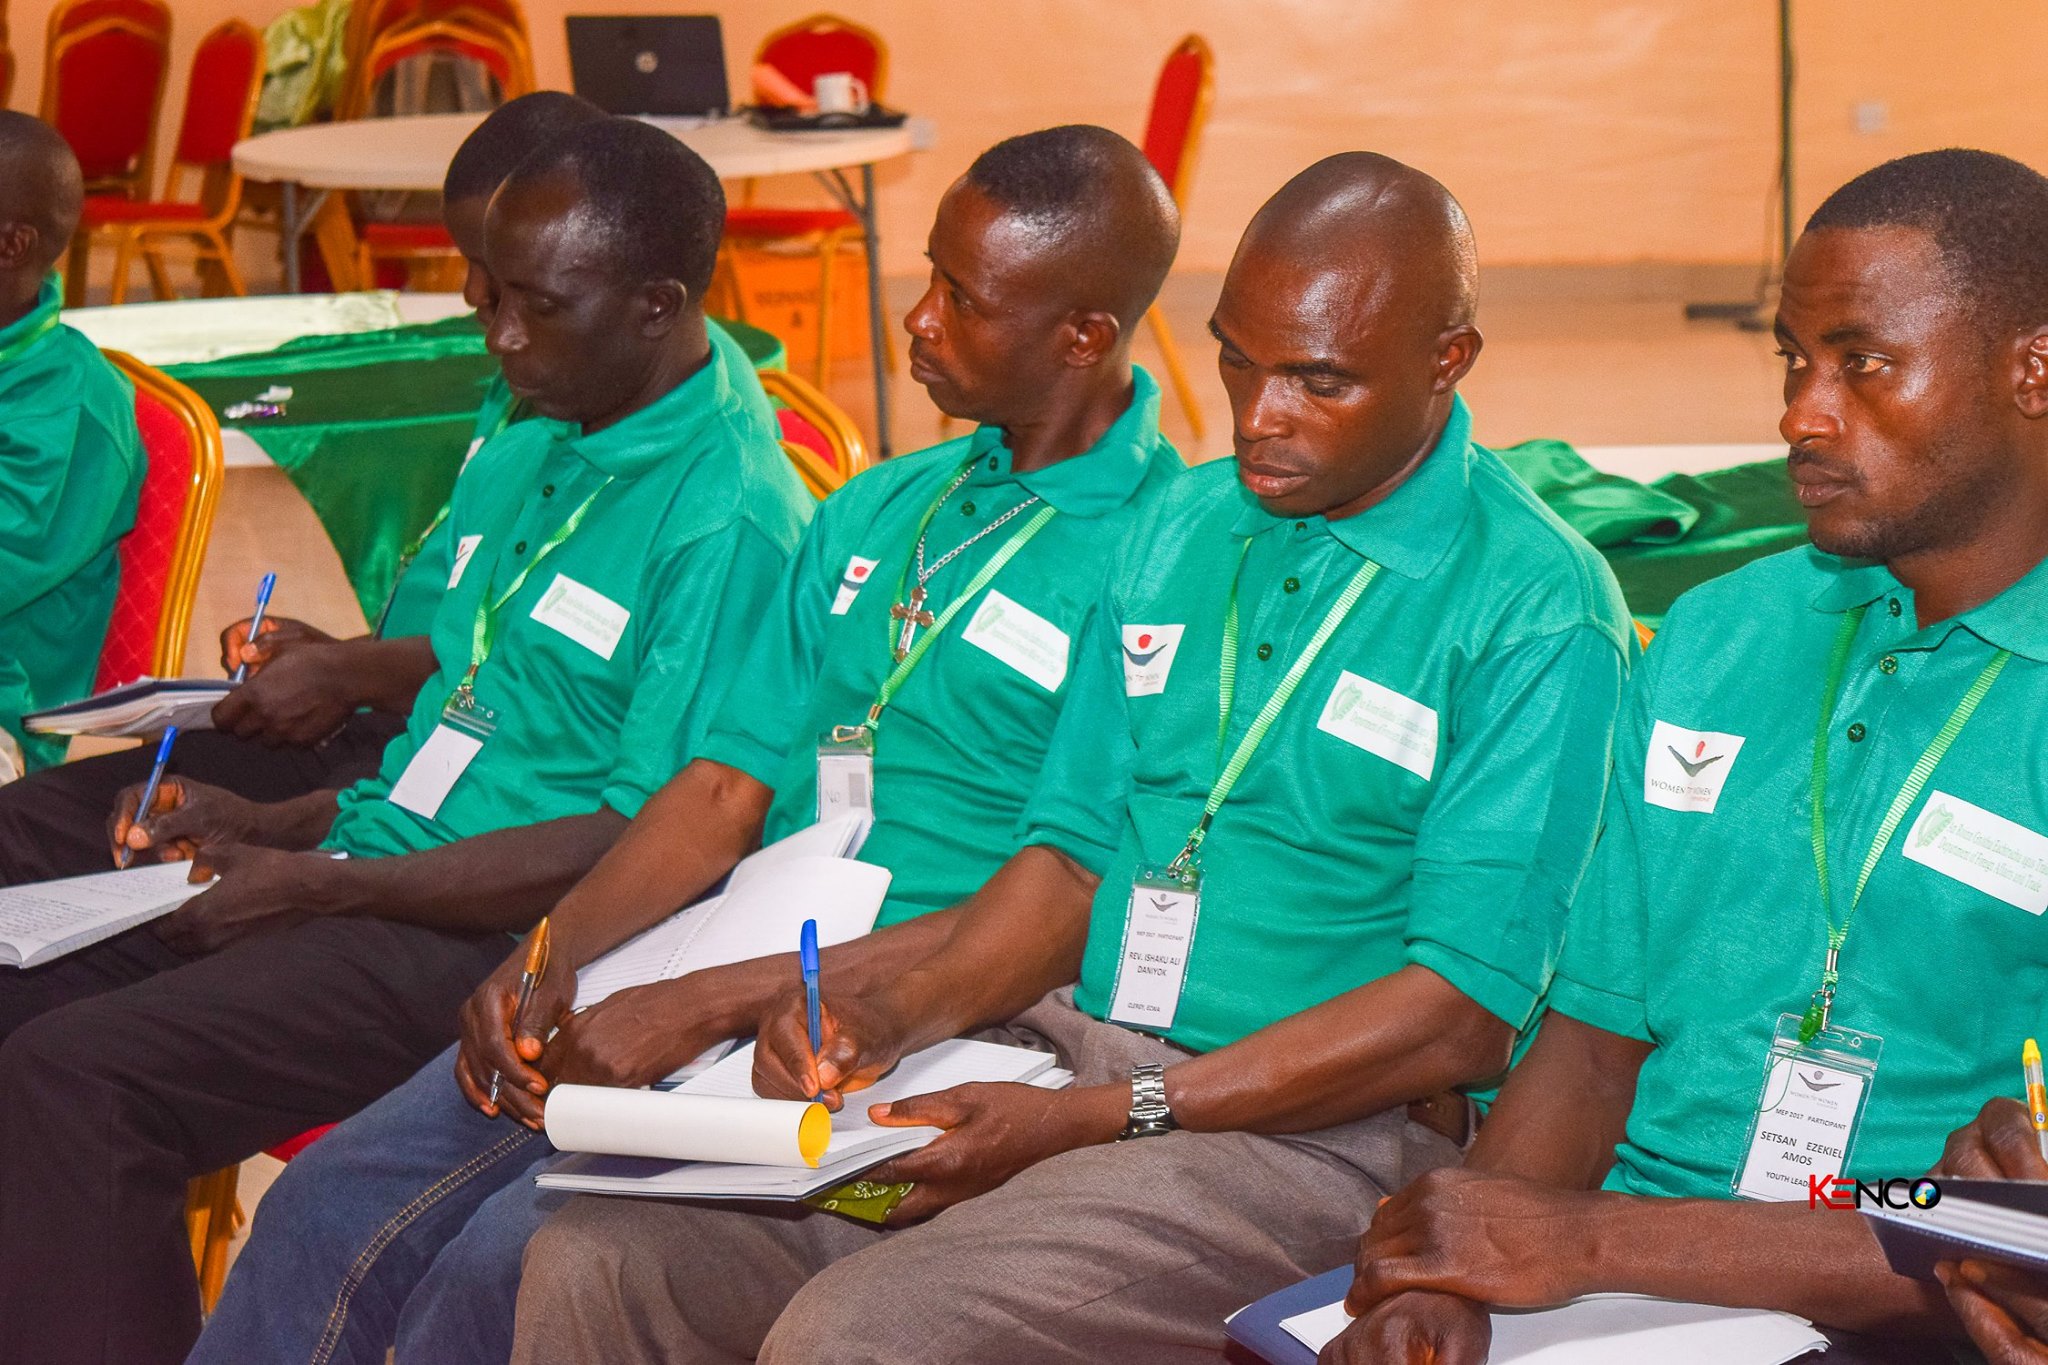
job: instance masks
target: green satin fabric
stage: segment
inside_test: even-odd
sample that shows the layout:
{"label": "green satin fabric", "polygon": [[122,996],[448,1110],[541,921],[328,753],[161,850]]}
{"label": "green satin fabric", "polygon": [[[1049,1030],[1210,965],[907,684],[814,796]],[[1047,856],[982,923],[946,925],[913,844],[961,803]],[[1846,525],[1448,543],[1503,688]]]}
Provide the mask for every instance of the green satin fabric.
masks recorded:
{"label": "green satin fabric", "polygon": [[1495,452],[1563,519],[1599,549],[1614,570],[1633,616],[1655,629],[1675,599],[1689,589],[1753,560],[1806,542],[1806,522],[1782,461],[1764,461],[1698,475],[1672,474],[1647,485],[1596,470],[1565,443],[1541,439]]}
{"label": "green satin fabric", "polygon": [[[375,621],[395,579],[402,552],[446,502],[471,439],[476,413],[496,368],[472,314],[436,322],[365,333],[302,338],[270,351],[172,367],[166,371],[192,388],[216,411],[253,398],[274,383],[294,390],[282,416],[231,422],[247,433],[305,496],[333,543],[367,621]],[[737,323],[723,324],[759,368],[781,368],[784,348],[771,334]]]}

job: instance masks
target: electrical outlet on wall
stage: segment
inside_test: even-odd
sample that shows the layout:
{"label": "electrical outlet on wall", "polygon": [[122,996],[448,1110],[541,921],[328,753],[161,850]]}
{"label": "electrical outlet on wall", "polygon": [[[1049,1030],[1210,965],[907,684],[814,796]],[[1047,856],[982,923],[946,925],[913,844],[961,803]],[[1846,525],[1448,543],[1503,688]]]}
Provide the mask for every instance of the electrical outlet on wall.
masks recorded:
{"label": "electrical outlet on wall", "polygon": [[1865,136],[1875,136],[1888,131],[1890,114],[1888,102],[1880,100],[1862,100],[1852,105],[1852,126],[1857,134]]}

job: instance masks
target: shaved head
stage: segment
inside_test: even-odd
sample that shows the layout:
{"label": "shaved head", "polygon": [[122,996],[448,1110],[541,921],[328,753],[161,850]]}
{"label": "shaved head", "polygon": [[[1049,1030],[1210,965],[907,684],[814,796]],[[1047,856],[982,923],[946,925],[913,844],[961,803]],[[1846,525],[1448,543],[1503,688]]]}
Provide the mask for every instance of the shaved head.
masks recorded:
{"label": "shaved head", "polygon": [[1234,255],[1210,329],[1220,344],[1219,369],[1232,404],[1240,480],[1275,515],[1353,516],[1387,497],[1430,454],[1449,419],[1456,387],[1477,357],[1482,342],[1474,323],[1478,266],[1471,230],[1463,210],[1441,183],[1377,153],[1348,153],[1321,160],[1289,181],[1255,216]]}
{"label": "shaved head", "polygon": [[64,253],[78,225],[83,195],[80,167],[69,146],[56,131],[40,120],[18,112],[0,110],[0,270],[40,278]]}
{"label": "shaved head", "polygon": [[1475,321],[1477,297],[1477,257],[1470,224],[1462,208],[1442,184],[1420,171],[1377,153],[1351,152],[1324,158],[1294,177],[1258,211],[1242,240],[1239,251],[1264,251],[1324,265],[1333,298],[1341,292],[1352,307],[1374,310],[1398,294],[1407,316],[1430,334]]}
{"label": "shaved head", "polygon": [[1068,393],[1101,388],[1121,398],[1129,391],[1129,345],[1172,265],[1179,238],[1179,214],[1166,187],[1138,147],[1108,129],[1069,124],[1007,139],[984,152],[942,198],[928,242],[932,282],[903,324],[911,336],[911,372],[944,413],[1013,429]]}

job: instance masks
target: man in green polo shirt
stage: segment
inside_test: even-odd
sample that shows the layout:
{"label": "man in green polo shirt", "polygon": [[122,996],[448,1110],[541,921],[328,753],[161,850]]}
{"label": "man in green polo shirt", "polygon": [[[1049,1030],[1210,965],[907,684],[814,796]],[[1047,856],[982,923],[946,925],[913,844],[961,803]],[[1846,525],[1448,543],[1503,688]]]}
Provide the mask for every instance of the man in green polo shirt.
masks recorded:
{"label": "man in green polo shirt", "polygon": [[[437,669],[427,634],[453,567],[444,509],[402,569],[386,606],[369,635],[338,640],[303,622],[271,615],[258,642],[247,643],[248,621],[233,622],[222,634],[222,668],[247,665],[248,679],[214,710],[214,728],[182,734],[174,754],[168,803],[182,795],[181,779],[217,790],[209,801],[193,801],[163,818],[159,834],[167,840],[230,836],[250,814],[250,806],[339,789],[376,772],[385,746],[400,733],[421,686]],[[106,822],[122,791],[146,779],[156,746],[148,744],[54,766],[0,789],[0,883],[9,885],[102,871],[107,865]],[[488,326],[493,287],[483,256],[483,222],[490,197],[518,162],[551,137],[605,116],[596,106],[563,92],[543,91],[509,101],[495,109],[459,147],[444,178],[444,220],[468,267],[463,296]],[[767,398],[735,342],[715,321],[706,320],[711,343],[725,357],[733,383],[764,421],[772,420]],[[493,375],[477,414],[469,454],[511,423],[515,402],[501,374]]]}
{"label": "man in green polo shirt", "polygon": [[14,747],[31,771],[61,761],[67,740],[26,734],[19,721],[22,714],[83,696],[92,684],[119,577],[117,542],[133,526],[146,460],[137,431],[132,387],[82,334],[60,323],[61,291],[51,267],[65,254],[79,219],[83,191],[76,157],[53,128],[25,114],[0,110],[0,490],[0,730],[0,778],[20,775]]}
{"label": "man in green polo shirt", "polygon": [[[932,283],[908,316],[912,372],[944,411],[982,424],[974,434],[863,472],[822,504],[756,632],[736,685],[692,765],[652,799],[604,862],[552,912],[553,954],[513,1040],[522,950],[469,1003],[459,1055],[438,1061],[297,1158],[269,1194],[195,1362],[303,1358],[325,1341],[331,1360],[375,1364],[395,1342],[401,1359],[504,1361],[523,1248],[552,1201],[528,1178],[555,1153],[536,1128],[553,1082],[645,1085],[751,1026],[791,973],[788,954],[621,992],[570,1018],[578,971],[606,950],[704,893],[755,845],[809,826],[820,812],[820,735],[880,713],[870,740],[873,824],[859,855],[894,874],[877,934],[825,952],[827,979],[870,980],[913,962],[945,934],[951,913],[1011,852],[1042,768],[1110,555],[1185,472],[1158,430],[1159,389],[1130,359],[1131,342],[1174,257],[1179,221],[1168,191],[1136,147],[1105,129],[1067,126],[1013,138],[985,152],[943,198],[929,241]],[[832,746],[823,768],[843,773],[850,747]],[[918,628],[899,661],[905,624]],[[505,1082],[489,1104],[493,1071]]]}
{"label": "man in green polo shirt", "polygon": [[1379,1198],[1424,1167],[1457,1160],[1470,1088],[1500,1074],[1546,983],[1569,898],[1592,846],[1616,700],[1630,655],[1629,621],[1605,564],[1472,436],[1457,386],[1477,356],[1474,249],[1463,213],[1439,183],[1385,158],[1356,152],[1311,166],[1261,209],[1237,250],[1212,321],[1239,457],[1193,470],[1128,538],[1074,664],[1073,691],[1018,852],[969,904],[948,943],[913,969],[865,991],[827,989],[825,1042],[813,1060],[799,999],[769,1013],[759,1036],[756,1087],[846,1101],[908,1051],[983,1028],[1056,1050],[1074,1088],[973,1084],[869,1110],[879,1123],[948,1130],[867,1178],[913,1185],[882,1228],[829,1215],[765,1216],[739,1205],[657,1207],[577,1196],[529,1245],[514,1360],[1017,1361],[1160,1359],[1223,1349],[1221,1318],[1255,1292],[1342,1258]]}
{"label": "man in green polo shirt", "polygon": [[267,808],[255,842],[200,849],[220,880],[169,917],[32,971],[0,974],[0,1137],[12,1152],[0,1185],[0,1227],[36,1255],[0,1258],[0,1314],[22,1359],[181,1359],[199,1326],[191,1260],[179,1220],[182,1181],[349,1113],[403,1079],[455,1037],[459,1004],[505,952],[505,932],[526,930],[608,847],[645,801],[694,755],[812,506],[770,430],[742,403],[700,315],[723,221],[723,195],[708,165],[648,124],[609,118],[571,131],[534,153],[492,199],[486,251],[499,294],[488,337],[513,392],[539,414],[488,444],[447,519],[457,565],[431,631],[438,667],[378,775],[340,794]]}
{"label": "man in green polo shirt", "polygon": [[1856,177],[1816,210],[1789,261],[1775,328],[1786,367],[1782,432],[1814,545],[1759,561],[1681,597],[1636,674],[1619,728],[1604,839],[1571,923],[1542,1033],[1509,1082],[1465,1171],[1430,1178],[1382,1210],[1361,1248],[1342,1360],[1403,1359],[1428,1344],[1448,1363],[1484,1359],[1488,1303],[1535,1306],[1605,1289],[1783,1310],[1848,1330],[1955,1332],[1939,1286],[1892,1275],[1864,1219],[1825,1207],[1838,1177],[1872,1181],[1923,1174],[1985,1095],[2016,1090],[2022,1040],[2041,1031],[2039,982],[2048,966],[2048,809],[2036,739],[2048,686],[2048,236],[2048,178],[2002,156],[1955,149],[1906,157]]}

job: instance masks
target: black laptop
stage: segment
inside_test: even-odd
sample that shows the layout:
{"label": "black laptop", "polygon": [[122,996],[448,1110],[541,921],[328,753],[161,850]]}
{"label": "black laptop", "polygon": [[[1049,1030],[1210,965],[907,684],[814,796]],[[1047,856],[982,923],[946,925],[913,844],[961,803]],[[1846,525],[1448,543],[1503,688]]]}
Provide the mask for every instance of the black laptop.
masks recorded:
{"label": "black laptop", "polygon": [[574,92],[613,115],[701,116],[722,117],[731,110],[720,20],[716,15],[642,16],[575,16],[565,18]]}

